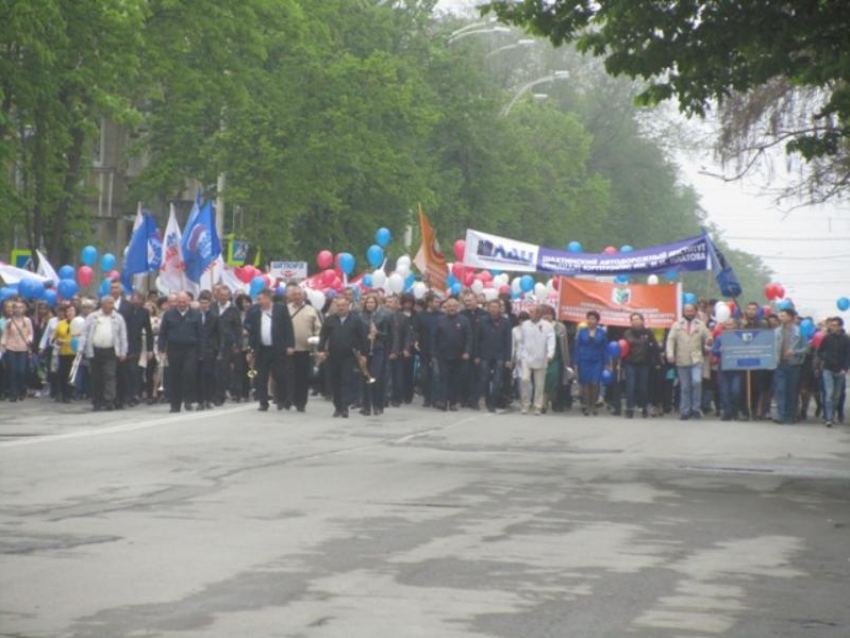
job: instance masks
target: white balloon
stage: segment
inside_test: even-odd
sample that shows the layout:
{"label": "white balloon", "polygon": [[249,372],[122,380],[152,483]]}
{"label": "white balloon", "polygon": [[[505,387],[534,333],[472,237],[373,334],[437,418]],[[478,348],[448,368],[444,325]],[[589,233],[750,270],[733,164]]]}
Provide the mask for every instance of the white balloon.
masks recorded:
{"label": "white balloon", "polygon": [[311,290],[309,293],[310,297],[311,305],[319,311],[323,310],[326,303],[326,298],[325,294],[321,291],[317,290]]}
{"label": "white balloon", "polygon": [[511,283],[511,291],[516,294],[522,293],[521,281],[519,277],[515,277]]}
{"label": "white balloon", "polygon": [[647,282],[650,285],[658,285],[659,281],[659,280],[658,276],[653,274],[648,277]]}
{"label": "white balloon", "polygon": [[537,282],[534,287],[534,293],[535,297],[539,300],[545,299],[547,295],[547,288],[545,284]]}
{"label": "white balloon", "polygon": [[388,290],[393,293],[399,294],[403,291],[404,285],[404,277],[398,273],[394,271],[389,277],[386,282]]}
{"label": "white balloon", "polygon": [[418,281],[413,284],[412,289],[413,294],[416,299],[422,299],[428,291],[428,287],[424,282]]}
{"label": "white balloon", "polygon": [[397,259],[396,264],[396,271],[400,271],[401,266],[405,266],[409,272],[411,264],[411,258],[407,255],[403,255]]}
{"label": "white balloon", "polygon": [[410,263],[398,263],[395,271],[403,277],[406,278],[411,274]]}
{"label": "white balloon", "polygon": [[376,269],[372,274],[372,289],[378,289],[383,288],[387,281],[387,277],[384,271],[380,269]]}
{"label": "white balloon", "polygon": [[715,318],[718,323],[723,323],[727,321],[731,318],[732,313],[730,307],[724,302],[720,301],[716,303],[714,310]]}
{"label": "white balloon", "polygon": [[476,279],[470,286],[473,292],[477,294],[481,294],[484,289],[484,283],[480,280]]}
{"label": "white balloon", "polygon": [[494,288],[486,288],[483,293],[485,298],[488,302],[497,299],[498,295],[498,291]]}
{"label": "white balloon", "polygon": [[509,284],[510,280],[509,275],[502,273],[494,277],[494,286],[497,288]]}

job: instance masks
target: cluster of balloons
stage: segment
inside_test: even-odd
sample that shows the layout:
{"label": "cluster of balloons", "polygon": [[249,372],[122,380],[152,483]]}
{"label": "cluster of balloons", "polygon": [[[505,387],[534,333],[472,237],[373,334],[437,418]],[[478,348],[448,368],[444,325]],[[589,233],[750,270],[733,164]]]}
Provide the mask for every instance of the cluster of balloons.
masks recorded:
{"label": "cluster of balloons", "polygon": [[630,346],[627,340],[623,339],[616,341],[612,341],[607,344],[607,351],[610,357],[614,359],[618,359],[625,358],[630,353]]}
{"label": "cluster of balloons", "polygon": [[784,287],[780,284],[774,283],[768,283],[765,288],[765,294],[766,298],[770,301],[779,300],[783,299],[785,295],[785,291]]}

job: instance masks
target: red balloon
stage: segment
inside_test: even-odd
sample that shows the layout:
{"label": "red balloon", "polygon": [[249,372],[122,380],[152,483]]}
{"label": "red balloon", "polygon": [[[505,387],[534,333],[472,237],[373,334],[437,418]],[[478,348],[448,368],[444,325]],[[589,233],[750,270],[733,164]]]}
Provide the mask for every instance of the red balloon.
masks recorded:
{"label": "red balloon", "polygon": [[93,270],[88,265],[83,265],[78,268],[77,273],[77,279],[80,286],[86,287],[92,282],[94,275]]}
{"label": "red balloon", "polygon": [[768,305],[764,305],[763,308],[764,316],[767,317],[771,315],[773,311],[772,312],[772,308]]}
{"label": "red balloon", "polygon": [[262,275],[263,278],[266,283],[266,288],[271,288],[272,286],[272,280],[270,275],[266,274]]}
{"label": "red balloon", "polygon": [[783,299],[785,296],[785,291],[784,287],[780,284],[776,284],[776,295],[778,299]]}
{"label": "red balloon", "polygon": [[337,291],[340,291],[343,287],[343,282],[339,277],[335,277],[333,281],[330,286],[332,288]]}
{"label": "red balloon", "polygon": [[499,287],[499,294],[510,294],[511,290],[510,285],[506,284]]}
{"label": "red balloon", "polygon": [[322,281],[324,285],[330,287],[333,283],[338,277],[335,271],[331,269],[328,269],[322,272]]}
{"label": "red balloon", "polygon": [[773,283],[770,283],[765,286],[765,297],[769,300],[774,300],[777,296],[777,285]]}
{"label": "red balloon", "polygon": [[452,263],[452,273],[458,281],[463,281],[464,277],[465,269],[462,263],[458,262]]}
{"label": "red balloon", "polygon": [[457,259],[462,262],[464,258],[465,252],[465,241],[460,239],[455,242],[453,247],[454,253]]}
{"label": "red balloon", "polygon": [[731,315],[734,316],[734,315],[737,310],[737,306],[735,302],[733,301],[729,301],[731,302],[727,302],[727,304],[730,310]]}
{"label": "red balloon", "polygon": [[620,357],[625,358],[629,354],[630,350],[630,346],[629,342],[625,339],[620,339],[618,342],[620,349]]}
{"label": "red balloon", "polygon": [[559,290],[560,282],[560,277],[555,276],[557,277],[553,277],[552,282],[552,286],[554,290]]}
{"label": "red balloon", "polygon": [[107,273],[106,274],[106,278],[110,279],[112,281],[117,281],[120,279],[120,275],[119,271],[115,270],[112,270]]}
{"label": "red balloon", "polygon": [[464,274],[463,282],[466,287],[471,286],[475,280],[475,276],[473,271],[470,270]]}
{"label": "red balloon", "polygon": [[715,339],[720,336],[723,331],[723,326],[724,325],[720,324],[715,327],[715,328],[713,332],[713,336]]}
{"label": "red balloon", "polygon": [[487,270],[486,270],[479,272],[478,278],[482,280],[484,283],[489,282],[493,280],[493,276],[491,272]]}
{"label": "red balloon", "polygon": [[614,246],[609,246],[605,248],[603,252],[606,254],[614,254],[618,252],[618,251]]}
{"label": "red balloon", "polygon": [[317,255],[316,262],[319,268],[323,270],[330,268],[334,261],[333,254],[328,250],[321,250]]}
{"label": "red balloon", "polygon": [[812,337],[812,345],[815,350],[819,348],[822,342],[826,335],[825,331],[819,331]]}

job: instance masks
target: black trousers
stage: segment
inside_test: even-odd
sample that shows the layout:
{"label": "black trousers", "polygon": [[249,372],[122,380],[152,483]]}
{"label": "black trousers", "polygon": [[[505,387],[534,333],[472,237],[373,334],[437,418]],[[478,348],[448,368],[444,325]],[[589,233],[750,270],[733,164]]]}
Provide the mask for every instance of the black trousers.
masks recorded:
{"label": "black trousers", "polygon": [[[134,397],[132,389],[133,385],[131,359],[134,355],[128,352],[124,360],[117,362],[116,380],[117,384],[116,391],[116,403],[120,405],[125,405],[131,401]],[[135,356],[137,361],[138,355]]]}
{"label": "black trousers", "polygon": [[215,387],[213,400],[217,404],[221,404],[225,402],[227,392],[232,390],[233,369],[234,365],[235,353],[230,348],[225,348],[215,362]]}
{"label": "black trousers", "polygon": [[255,378],[257,395],[261,406],[269,406],[269,400],[268,388],[270,375],[275,385],[274,394],[275,404],[282,405],[285,394],[285,357],[283,352],[276,352],[272,346],[260,346],[259,351],[255,352],[255,366],[257,373]]}
{"label": "black trousers", "polygon": [[57,378],[61,398],[63,401],[70,400],[74,392],[74,385],[69,381],[69,377],[76,355],[59,355]]}
{"label": "black trousers", "polygon": [[216,400],[218,387],[217,383],[218,359],[218,352],[212,352],[204,356],[200,361],[200,365],[198,373],[197,398],[198,402],[211,403]]}
{"label": "black trousers", "polygon": [[246,354],[243,350],[233,355],[233,364],[230,391],[233,398],[250,399],[251,383],[247,376],[248,367]]}
{"label": "black trousers", "polygon": [[464,395],[461,392],[461,384],[465,371],[468,370],[467,361],[463,359],[453,359],[439,358],[437,361],[437,372],[439,383],[438,399],[437,400],[441,407],[448,405],[457,405],[459,399],[463,399]]}
{"label": "black trousers", "polygon": [[94,348],[93,356],[90,361],[91,379],[91,394],[94,407],[101,407],[114,405],[116,398],[116,383],[118,360],[115,354],[114,348]]}
{"label": "black trousers", "polygon": [[296,408],[303,409],[306,405],[308,399],[309,389],[309,383],[311,371],[311,353],[308,351],[297,351],[285,357],[286,379],[286,403],[296,406]]}
{"label": "black trousers", "polygon": [[195,389],[197,376],[198,354],[198,349],[196,345],[175,344],[167,344],[168,372],[167,380],[169,401],[172,409],[180,409],[183,403],[191,402],[195,397]]}
{"label": "black trousers", "polygon": [[351,400],[352,393],[353,373],[354,359],[353,355],[344,355],[336,357],[330,356],[327,361],[328,379],[335,409],[337,411],[347,410]]}
{"label": "black trousers", "polygon": [[420,361],[419,372],[419,378],[421,391],[423,396],[425,405],[429,405],[436,402],[436,388],[434,383],[435,375],[433,368],[433,360],[430,354],[421,354],[419,356]]}

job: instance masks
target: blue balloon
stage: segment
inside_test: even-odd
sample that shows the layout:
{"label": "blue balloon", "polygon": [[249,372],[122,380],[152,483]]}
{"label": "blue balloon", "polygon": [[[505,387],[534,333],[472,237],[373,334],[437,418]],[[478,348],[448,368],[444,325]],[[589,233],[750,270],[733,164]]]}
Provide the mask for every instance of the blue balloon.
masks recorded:
{"label": "blue balloon", "polygon": [[665,273],[665,277],[668,281],[672,282],[677,280],[678,276],[677,272],[672,270]]}
{"label": "blue balloon", "polygon": [[461,283],[457,283],[453,284],[450,289],[451,294],[455,296],[460,294],[462,289]]}
{"label": "blue balloon", "polygon": [[416,276],[412,273],[405,279],[404,286],[404,290],[408,290],[412,287],[416,280]]}
{"label": "blue balloon", "polygon": [[76,281],[73,278],[61,279],[57,287],[58,294],[65,300],[71,299],[78,291],[79,287]]}
{"label": "blue balloon", "polygon": [[383,264],[384,258],[384,252],[380,245],[372,245],[367,251],[367,259],[370,265],[374,268],[378,268]]}
{"label": "blue balloon", "polygon": [[518,299],[520,297],[520,293],[515,291],[512,288],[511,290],[511,299],[514,300]]}
{"label": "blue balloon", "polygon": [[528,275],[523,275],[520,280],[520,287],[523,292],[531,292],[534,288],[534,280],[532,276]]}
{"label": "blue balloon", "polygon": [[354,257],[349,253],[342,253],[339,257],[339,265],[340,269],[344,274],[349,275],[354,271],[356,261]]}
{"label": "blue balloon", "polygon": [[325,295],[327,299],[332,299],[336,297],[337,295],[337,291],[331,288],[330,288],[325,291]]}
{"label": "blue balloon", "polygon": [[620,252],[623,253],[628,253],[634,251],[633,247],[629,245],[625,245],[620,248]]}
{"label": "blue balloon", "polygon": [[7,286],[0,289],[0,301],[4,301],[13,297],[17,295],[18,291],[14,288],[9,287]]}
{"label": "blue balloon", "polygon": [[88,245],[83,248],[81,252],[81,260],[85,265],[89,266],[93,266],[97,258],[97,250],[94,246]]}
{"label": "blue balloon", "polygon": [[609,386],[613,383],[614,379],[613,373],[609,370],[603,370],[601,377],[601,381],[604,386]]}
{"label": "blue balloon", "polygon": [[583,251],[583,248],[581,243],[577,241],[570,241],[567,247],[567,251],[575,253],[579,253]]}
{"label": "blue balloon", "polygon": [[103,297],[110,294],[112,280],[108,278],[102,281],[99,288],[99,296]]}
{"label": "blue balloon", "polygon": [[697,298],[695,294],[691,293],[683,293],[683,304],[688,304],[695,305],[697,302]]}
{"label": "blue balloon", "polygon": [[58,274],[60,280],[65,279],[75,279],[76,275],[76,269],[72,266],[68,265],[64,265],[59,269]]}
{"label": "blue balloon", "polygon": [[846,297],[842,297],[837,300],[837,307],[841,312],[847,311],[850,307],[850,298]]}
{"label": "blue balloon", "polygon": [[615,359],[619,359],[621,354],[621,349],[619,343],[616,341],[612,341],[607,344],[607,351],[610,357]]}
{"label": "blue balloon", "polygon": [[47,303],[49,307],[54,307],[57,301],[58,296],[56,289],[46,289],[44,293],[43,300]]}
{"label": "blue balloon", "polygon": [[105,272],[110,271],[114,269],[116,264],[116,260],[115,256],[110,253],[105,253],[101,258],[100,262],[101,270]]}
{"label": "blue balloon", "polygon": [[801,336],[806,340],[811,339],[814,335],[816,331],[816,327],[814,323],[811,319],[806,318],[801,321],[799,328]]}
{"label": "blue balloon", "polygon": [[785,310],[793,309],[793,303],[789,300],[781,300],[777,305],[777,306],[780,311]]}
{"label": "blue balloon", "polygon": [[375,236],[376,243],[381,247],[384,247],[388,245],[391,239],[391,233],[388,228],[382,227],[377,230]]}
{"label": "blue balloon", "polygon": [[617,275],[615,278],[615,282],[619,284],[625,284],[629,283],[629,277],[626,275]]}
{"label": "blue balloon", "polygon": [[350,286],[351,289],[355,300],[359,300],[361,296],[361,291],[359,287],[359,286],[354,285],[356,286]]}
{"label": "blue balloon", "polygon": [[69,344],[71,349],[73,353],[77,353],[79,350],[79,339],[76,337],[72,337]]}
{"label": "blue balloon", "polygon": [[458,280],[453,274],[449,273],[447,277],[447,287],[450,288],[455,284],[460,282]]}
{"label": "blue balloon", "polygon": [[39,281],[33,281],[32,286],[31,297],[34,299],[42,299],[46,291],[45,287],[43,283]]}
{"label": "blue balloon", "polygon": [[372,286],[372,275],[370,274],[365,274],[362,279],[361,282],[363,286],[371,288]]}
{"label": "blue balloon", "polygon": [[264,277],[260,276],[255,276],[252,280],[249,287],[249,294],[254,300],[260,292],[266,288],[266,282]]}
{"label": "blue balloon", "polygon": [[22,279],[18,285],[18,291],[21,296],[25,299],[31,299],[34,288],[33,283],[34,285],[35,281],[30,279]]}

